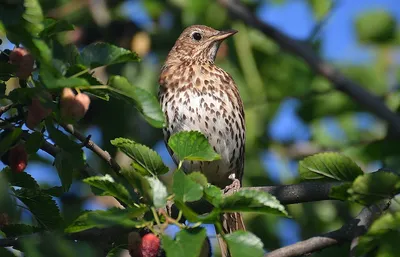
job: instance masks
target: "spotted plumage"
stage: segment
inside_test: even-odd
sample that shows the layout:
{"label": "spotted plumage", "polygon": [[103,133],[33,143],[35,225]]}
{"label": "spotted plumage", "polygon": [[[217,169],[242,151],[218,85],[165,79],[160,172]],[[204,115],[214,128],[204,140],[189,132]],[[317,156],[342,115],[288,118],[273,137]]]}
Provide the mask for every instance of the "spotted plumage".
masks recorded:
{"label": "spotted plumage", "polygon": [[[160,86],[159,99],[168,124],[164,132],[166,142],[172,134],[182,131],[196,130],[201,132],[206,136],[216,152],[221,155],[221,160],[210,162],[184,162],[183,168],[186,172],[197,171],[202,171],[211,183],[223,188],[232,183],[233,173],[235,178],[241,180],[244,166],[244,155],[245,129],[243,105],[237,88],[231,76],[213,63],[219,46],[223,39],[234,33],[233,31],[221,32],[205,26],[190,26],[183,32],[170,52],[160,74],[159,82]],[[192,37],[195,33],[199,33],[202,38],[199,42]],[[176,156],[172,154],[175,161],[178,162]]]}
{"label": "spotted plumage", "polygon": [[[228,37],[236,33],[236,31],[219,31],[205,26],[195,25],[184,30],[169,53],[160,74],[159,83],[160,87],[159,100],[168,124],[164,131],[166,142],[172,134],[182,131],[196,130],[202,132],[216,152],[220,154],[221,159],[213,162],[202,162],[184,161],[183,168],[185,172],[200,171],[205,174],[209,182],[223,188],[230,186],[235,179],[240,182],[243,176],[245,144],[245,119],[242,101],[234,81],[228,73],[214,64],[215,57],[221,42]],[[180,162],[170,149],[169,150],[176,163]],[[237,230],[231,227],[229,231]],[[244,228],[240,224],[237,228]]]}

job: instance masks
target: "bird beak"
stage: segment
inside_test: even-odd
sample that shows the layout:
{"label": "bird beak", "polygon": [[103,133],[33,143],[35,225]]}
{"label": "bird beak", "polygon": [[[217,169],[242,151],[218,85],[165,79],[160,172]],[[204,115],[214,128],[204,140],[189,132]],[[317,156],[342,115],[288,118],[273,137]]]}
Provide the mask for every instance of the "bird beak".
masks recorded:
{"label": "bird beak", "polygon": [[239,31],[231,29],[229,30],[221,31],[213,37],[214,39],[215,40],[219,40],[217,41],[223,40],[237,33]]}

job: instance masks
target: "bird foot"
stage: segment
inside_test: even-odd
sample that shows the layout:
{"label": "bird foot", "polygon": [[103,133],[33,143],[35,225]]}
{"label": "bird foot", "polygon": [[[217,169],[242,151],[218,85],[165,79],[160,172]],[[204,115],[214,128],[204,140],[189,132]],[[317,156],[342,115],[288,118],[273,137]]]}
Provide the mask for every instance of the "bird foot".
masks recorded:
{"label": "bird foot", "polygon": [[224,194],[226,195],[230,195],[236,192],[240,189],[241,185],[240,181],[238,179],[234,178],[231,184],[227,186],[223,189]]}

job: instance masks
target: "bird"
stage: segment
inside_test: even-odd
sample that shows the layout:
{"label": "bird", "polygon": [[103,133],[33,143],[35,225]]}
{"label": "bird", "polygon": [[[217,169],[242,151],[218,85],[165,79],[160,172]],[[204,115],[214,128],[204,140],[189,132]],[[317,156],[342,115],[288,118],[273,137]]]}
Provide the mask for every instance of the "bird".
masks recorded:
{"label": "bird", "polygon": [[[234,193],[240,188],[244,169],[245,139],[245,116],[243,103],[236,85],[231,75],[215,64],[215,59],[221,43],[226,39],[236,34],[237,30],[218,30],[202,25],[192,25],[183,30],[168,54],[159,76],[159,90],[158,99],[166,118],[167,124],[163,130],[164,138],[169,152],[176,164],[180,161],[168,146],[167,142],[172,135],[182,131],[199,131],[205,136],[215,152],[219,154],[221,158],[210,162],[200,161],[183,161],[182,170],[187,173],[200,170],[207,178],[208,182],[219,187],[228,194]],[[224,233],[231,233],[237,230],[246,230],[240,213],[228,213],[223,215],[222,224]],[[225,256],[229,256],[229,250],[221,249],[221,253],[226,252]]]}

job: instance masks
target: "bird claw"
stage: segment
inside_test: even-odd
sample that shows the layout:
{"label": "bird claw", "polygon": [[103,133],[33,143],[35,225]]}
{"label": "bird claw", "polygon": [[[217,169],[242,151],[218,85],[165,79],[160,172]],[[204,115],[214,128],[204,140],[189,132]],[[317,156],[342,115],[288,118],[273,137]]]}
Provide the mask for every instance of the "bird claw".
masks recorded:
{"label": "bird claw", "polygon": [[233,179],[232,183],[224,188],[223,191],[225,195],[230,195],[236,192],[240,189],[241,185],[240,181],[238,179],[234,178]]}

